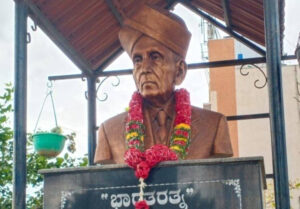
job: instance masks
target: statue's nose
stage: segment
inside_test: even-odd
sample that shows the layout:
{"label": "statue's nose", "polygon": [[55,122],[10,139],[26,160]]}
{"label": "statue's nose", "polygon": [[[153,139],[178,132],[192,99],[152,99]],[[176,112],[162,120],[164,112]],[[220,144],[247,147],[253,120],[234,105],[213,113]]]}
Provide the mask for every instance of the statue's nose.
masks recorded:
{"label": "statue's nose", "polygon": [[147,58],[143,60],[142,71],[145,72],[151,72],[152,70],[152,64],[150,59],[148,58]]}

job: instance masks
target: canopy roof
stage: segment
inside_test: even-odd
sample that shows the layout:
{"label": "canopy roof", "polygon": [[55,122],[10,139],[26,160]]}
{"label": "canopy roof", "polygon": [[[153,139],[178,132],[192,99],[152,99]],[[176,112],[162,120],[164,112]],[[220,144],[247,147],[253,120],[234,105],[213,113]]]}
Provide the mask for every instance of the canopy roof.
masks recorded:
{"label": "canopy roof", "polygon": [[[83,72],[90,72],[95,71],[100,72],[123,51],[118,39],[118,32],[121,26],[124,17],[135,11],[139,4],[145,2],[156,5],[163,8],[171,8],[177,1],[167,0],[68,0],[25,0],[29,6],[29,14],[36,23],[65,53]],[[230,30],[238,33],[257,44],[264,46],[265,42],[263,0],[199,0],[187,1],[185,2],[226,23],[225,27]],[[284,28],[284,0],[279,0],[281,41]]]}

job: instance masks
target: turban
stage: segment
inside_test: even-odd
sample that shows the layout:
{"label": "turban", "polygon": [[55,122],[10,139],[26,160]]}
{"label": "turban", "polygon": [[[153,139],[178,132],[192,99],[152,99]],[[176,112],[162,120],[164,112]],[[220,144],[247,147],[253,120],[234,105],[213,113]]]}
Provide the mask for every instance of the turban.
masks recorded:
{"label": "turban", "polygon": [[132,51],[135,44],[143,35],[145,35],[159,42],[172,51],[176,54],[180,56],[184,59],[186,55],[191,35],[182,19],[166,10],[161,9],[148,6],[149,5],[144,4],[132,15],[124,20],[124,24],[119,33],[119,38],[122,46],[127,53],[131,56]]}

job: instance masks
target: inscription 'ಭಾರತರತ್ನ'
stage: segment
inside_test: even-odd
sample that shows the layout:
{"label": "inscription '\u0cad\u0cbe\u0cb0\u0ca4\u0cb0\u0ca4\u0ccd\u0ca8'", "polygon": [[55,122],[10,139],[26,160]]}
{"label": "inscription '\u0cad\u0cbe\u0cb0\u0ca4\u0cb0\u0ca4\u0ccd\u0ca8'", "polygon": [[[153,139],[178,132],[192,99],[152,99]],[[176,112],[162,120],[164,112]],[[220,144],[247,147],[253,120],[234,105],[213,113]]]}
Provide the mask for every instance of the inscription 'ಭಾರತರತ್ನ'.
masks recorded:
{"label": "inscription '\u0cad\u0cbe\u0cb0\u0ca4\u0cb0\u0ca4\u0ccd\u0ca8'", "polygon": [[[184,199],[185,194],[181,194],[181,189],[177,189],[179,190],[169,190],[148,192],[144,193],[144,199],[150,207],[156,204],[161,205],[165,205],[169,203],[170,204],[177,205],[182,209],[188,209],[188,205],[186,203]],[[132,204],[133,205],[138,201],[139,197],[139,193],[132,193],[130,197],[130,195],[126,193],[120,194],[111,194],[109,199],[109,195],[106,193],[102,193],[101,195],[101,199],[106,200],[110,199],[110,206],[115,209],[116,209],[124,207],[128,207]],[[187,192],[187,194],[192,193],[193,189],[188,187]]]}

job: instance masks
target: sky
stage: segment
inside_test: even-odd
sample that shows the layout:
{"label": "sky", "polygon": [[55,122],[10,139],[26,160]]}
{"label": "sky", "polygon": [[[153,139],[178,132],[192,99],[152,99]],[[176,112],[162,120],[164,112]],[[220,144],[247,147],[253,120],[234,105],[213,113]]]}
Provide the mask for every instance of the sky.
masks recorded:
{"label": "sky", "polygon": [[[40,29],[35,32],[31,30],[32,21],[29,18],[28,25],[28,30],[31,36],[31,42],[28,46],[28,106],[27,126],[28,132],[33,132],[34,128],[36,124],[38,115],[41,111],[42,102],[45,98],[47,91],[48,76],[55,75],[79,74],[80,70],[76,67]],[[77,144],[77,150],[76,155],[81,156],[87,153],[87,101],[85,98],[85,92],[87,88],[87,82],[80,79],[73,79],[69,80],[61,80],[53,82],[53,94],[56,110],[58,125],[62,127],[66,134],[74,130],[77,134],[76,142]],[[0,94],[3,93],[4,84],[10,82],[14,82],[14,0],[0,0],[0,7]],[[108,99],[104,102],[97,102],[97,125],[110,117],[124,111],[128,105],[131,95],[135,89],[135,85],[131,76],[119,76],[120,84],[116,88],[112,84],[117,83],[117,78],[113,77],[107,79],[99,88],[98,97],[103,98],[104,93],[108,93]],[[286,0],[285,11],[284,52],[288,54],[294,54],[300,28],[299,16],[300,4],[300,0]],[[201,106],[209,101],[208,84],[208,70],[190,70],[183,84],[180,86],[189,90],[191,94],[191,104],[197,106]],[[193,63],[203,61],[200,54],[201,48],[200,18],[182,6],[176,6],[174,12],[183,18],[192,34],[192,38],[187,56],[187,63]],[[46,103],[37,127],[43,130],[49,130],[55,126],[54,117],[49,98]],[[108,70],[113,69],[121,69],[132,68],[132,65],[127,55],[124,53],[113,63],[107,67]]]}

